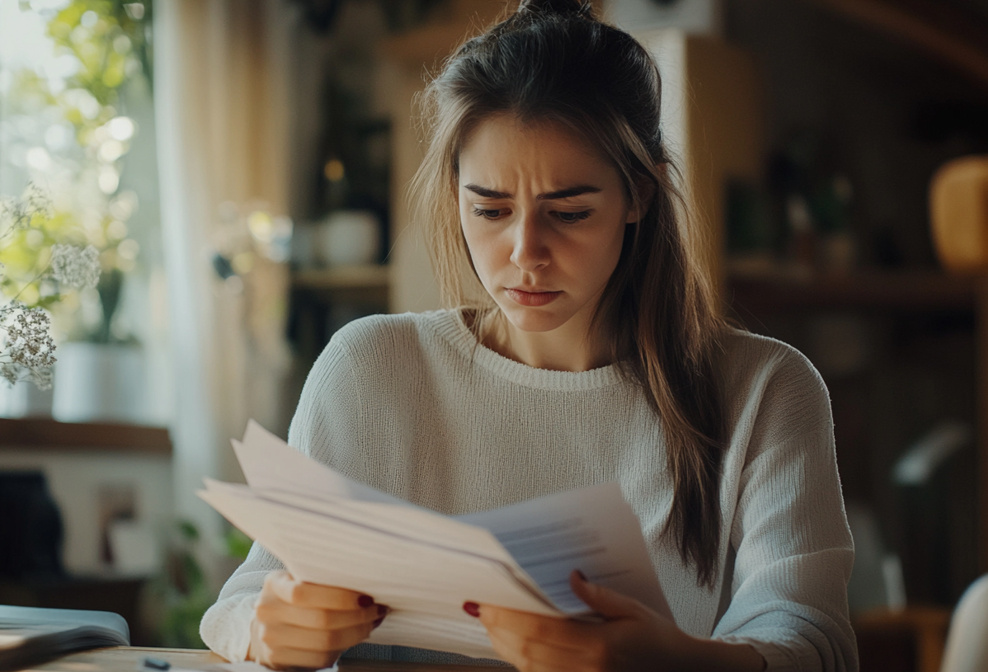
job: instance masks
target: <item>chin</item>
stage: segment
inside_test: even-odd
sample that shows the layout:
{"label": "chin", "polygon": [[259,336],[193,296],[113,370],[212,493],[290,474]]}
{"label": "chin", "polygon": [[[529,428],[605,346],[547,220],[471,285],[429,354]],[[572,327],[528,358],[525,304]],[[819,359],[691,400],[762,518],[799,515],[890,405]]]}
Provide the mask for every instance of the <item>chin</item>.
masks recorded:
{"label": "chin", "polygon": [[541,312],[535,309],[513,307],[507,311],[502,305],[501,309],[507,320],[513,327],[526,332],[546,332],[554,330],[563,325],[568,320],[562,319],[557,315],[543,311]]}

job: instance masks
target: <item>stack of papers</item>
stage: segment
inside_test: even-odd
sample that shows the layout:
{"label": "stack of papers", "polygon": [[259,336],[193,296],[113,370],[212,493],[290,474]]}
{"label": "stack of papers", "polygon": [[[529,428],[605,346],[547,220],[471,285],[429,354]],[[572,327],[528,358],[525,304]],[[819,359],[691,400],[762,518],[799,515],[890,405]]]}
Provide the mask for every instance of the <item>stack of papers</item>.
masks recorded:
{"label": "stack of papers", "polygon": [[392,609],[381,626],[372,632],[369,642],[449,651],[475,657],[498,658],[480,622],[462,611],[464,601],[491,604],[561,618],[594,618],[569,587],[569,573],[578,568],[591,580],[633,597],[661,614],[671,615],[652,568],[638,520],[615,483],[568,491],[485,512],[450,517],[428,510],[351,480],[299,452],[251,421],[242,441],[232,442],[248,485],[229,484],[208,479],[200,496],[230,521],[275,555],[293,576],[307,582],[343,587],[367,594]]}

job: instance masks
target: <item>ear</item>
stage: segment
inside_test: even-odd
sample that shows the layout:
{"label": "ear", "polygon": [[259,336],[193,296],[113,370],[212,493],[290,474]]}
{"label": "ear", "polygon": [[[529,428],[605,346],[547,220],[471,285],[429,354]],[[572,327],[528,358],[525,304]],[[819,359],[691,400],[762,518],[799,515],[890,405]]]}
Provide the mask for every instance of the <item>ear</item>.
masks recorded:
{"label": "ear", "polygon": [[[628,212],[626,223],[634,223],[641,220],[651,203],[655,194],[656,186],[651,180],[643,179],[636,184],[635,188],[637,197]],[[665,164],[658,164],[657,168],[660,172],[664,172],[665,168]]]}

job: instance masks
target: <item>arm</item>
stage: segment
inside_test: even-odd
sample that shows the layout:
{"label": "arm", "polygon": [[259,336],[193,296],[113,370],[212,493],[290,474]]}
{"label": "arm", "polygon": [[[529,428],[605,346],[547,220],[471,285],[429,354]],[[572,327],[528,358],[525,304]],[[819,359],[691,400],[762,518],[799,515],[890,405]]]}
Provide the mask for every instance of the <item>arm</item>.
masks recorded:
{"label": "arm", "polygon": [[[347,595],[329,595],[312,585],[294,581],[284,570],[282,563],[263,547],[255,542],[244,564],[237,568],[224,585],[216,602],[205,614],[200,625],[200,635],[208,647],[231,661],[262,660],[270,665],[289,664],[284,652],[286,643],[297,643],[300,636],[308,650],[325,652],[327,660],[352,645],[343,630],[359,625],[369,633],[372,624],[378,618],[376,605],[356,605],[367,612],[359,617],[352,613],[343,613],[334,618],[332,611],[352,612],[359,594],[346,591]],[[309,373],[289,433],[289,444],[321,462],[329,459],[329,438],[350,432],[347,401],[352,399],[352,369],[346,349],[338,337],[333,339]],[[318,634],[294,632],[298,627],[318,631]]]}
{"label": "arm", "polygon": [[375,604],[371,597],[343,589],[305,583],[292,578],[267,551],[255,543],[248,558],[227,581],[217,601],[204,615],[200,628],[202,638],[209,648],[232,661],[254,660],[276,669],[289,666],[320,668],[332,665],[344,650],[364,640],[380,623],[387,612],[387,607]]}
{"label": "arm", "polygon": [[846,521],[837,469],[829,397],[822,379],[802,356],[786,347],[771,365],[764,366],[742,394],[747,407],[738,420],[732,447],[724,471],[726,499],[737,502],[730,523],[731,546],[735,553],[730,605],[716,626],[714,637],[726,642],[752,644],[766,659],[770,670],[824,670],[838,672],[857,669],[857,650],[847,611],[847,584],[853,559],[853,547]]}
{"label": "arm", "polygon": [[[760,369],[735,391],[731,402],[742,408],[723,471],[724,545],[729,543],[737,555],[727,554],[726,581],[732,598],[710,639],[693,639],[634,602],[625,612],[614,612],[606,624],[567,624],[515,614],[483,604],[478,610],[501,654],[523,669],[532,663],[531,655],[542,655],[556,663],[559,650],[568,650],[581,665],[589,660],[605,662],[589,669],[625,669],[609,662],[628,652],[645,666],[626,660],[627,669],[731,669],[824,670],[838,672],[857,669],[856,646],[847,613],[846,589],[853,553],[837,476],[829,402],[823,382],[809,364],[797,353],[781,346],[767,359],[760,343]],[[566,643],[548,654],[540,639],[559,636]],[[604,613],[603,605],[578,592],[590,606]]]}

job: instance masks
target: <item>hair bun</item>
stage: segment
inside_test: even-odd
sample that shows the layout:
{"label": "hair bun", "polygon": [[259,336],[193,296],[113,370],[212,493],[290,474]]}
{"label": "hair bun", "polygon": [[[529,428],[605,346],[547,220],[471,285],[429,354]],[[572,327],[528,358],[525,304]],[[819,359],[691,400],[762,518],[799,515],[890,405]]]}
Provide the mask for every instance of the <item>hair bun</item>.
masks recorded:
{"label": "hair bun", "polygon": [[518,8],[517,13],[549,14],[564,15],[587,16],[592,16],[592,8],[591,3],[583,0],[521,0]]}

